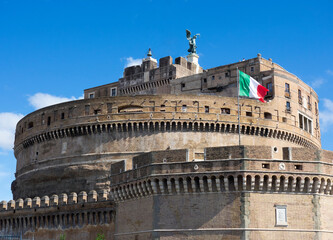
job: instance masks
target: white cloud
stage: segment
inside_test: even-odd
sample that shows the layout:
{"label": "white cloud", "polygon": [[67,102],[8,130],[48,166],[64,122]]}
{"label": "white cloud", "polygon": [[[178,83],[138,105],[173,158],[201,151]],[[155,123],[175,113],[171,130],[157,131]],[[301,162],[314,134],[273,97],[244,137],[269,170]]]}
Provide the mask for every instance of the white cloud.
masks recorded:
{"label": "white cloud", "polygon": [[12,113],[8,112],[3,112],[5,113],[0,113],[0,149],[4,151],[7,151],[12,149],[13,147],[15,131],[16,126],[17,122],[24,116],[21,114]]}
{"label": "white cloud", "polygon": [[142,61],[142,59],[133,59],[133,57],[129,57],[127,58],[126,59],[126,63],[125,67],[135,66],[137,65],[141,65]]}
{"label": "white cloud", "polygon": [[333,71],[332,70],[328,70],[325,72],[329,75],[332,75],[333,77]]}
{"label": "white cloud", "polygon": [[72,96],[71,98],[70,98],[54,96],[49,94],[43,93],[37,93],[32,96],[29,97],[28,100],[30,104],[31,105],[36,109],[42,108],[48,106],[60,103],[70,101],[78,99]]}
{"label": "white cloud", "polygon": [[331,126],[333,125],[333,101],[332,101],[329,99],[323,99],[323,102],[324,110],[321,110],[320,113],[320,118],[322,132],[324,130],[326,130]]}
{"label": "white cloud", "polygon": [[312,80],[311,86],[314,88],[318,88],[326,81],[322,78],[319,78],[315,79],[313,82]]}

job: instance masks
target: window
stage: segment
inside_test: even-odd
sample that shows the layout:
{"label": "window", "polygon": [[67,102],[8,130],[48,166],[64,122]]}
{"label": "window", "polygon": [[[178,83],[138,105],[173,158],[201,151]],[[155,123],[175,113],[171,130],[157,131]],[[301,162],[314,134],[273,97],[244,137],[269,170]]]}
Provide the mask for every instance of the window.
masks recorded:
{"label": "window", "polygon": [[308,98],[308,109],[311,110],[311,99],[309,95]]}
{"label": "window", "polygon": [[247,116],[252,117],[252,112],[248,112],[247,110],[246,115]]}
{"label": "window", "polygon": [[266,87],[269,91],[268,93],[272,93],[273,89],[272,87],[272,83],[270,83],[272,82],[268,83],[267,82]]}
{"label": "window", "polygon": [[275,205],[276,221],[276,225],[274,226],[287,226],[287,206],[285,205]]}
{"label": "window", "polygon": [[311,119],[304,115],[300,113],[299,114],[299,127],[304,130],[312,134],[312,119]]}
{"label": "window", "polygon": [[182,89],[185,88],[185,83],[181,83],[181,87]]}
{"label": "window", "polygon": [[162,104],[160,110],[161,112],[165,112],[165,105]]}
{"label": "window", "polygon": [[230,108],[221,108],[221,114],[230,114]]}
{"label": "window", "polygon": [[285,97],[290,98],[290,85],[287,83],[285,83]]}
{"label": "window", "polygon": [[205,79],[204,77],[203,82],[206,83],[207,81],[206,77]]}
{"label": "window", "polygon": [[266,163],[264,163],[263,165],[262,163],[262,168],[269,169],[270,168],[270,164]]}
{"label": "window", "polygon": [[254,67],[251,67],[250,70],[252,72],[254,72]]}
{"label": "window", "polygon": [[302,104],[302,94],[300,88],[298,91],[298,100],[299,104]]}
{"label": "window", "polygon": [[64,119],[65,117],[65,113],[63,111],[61,114],[61,119]]}
{"label": "window", "polygon": [[264,114],[264,118],[267,119],[272,119],[272,114],[268,112],[265,112]]}
{"label": "window", "polygon": [[288,100],[286,103],[286,111],[288,112],[292,111],[291,110],[290,102]]}
{"label": "window", "polygon": [[28,125],[28,129],[33,128],[33,122],[29,122]]}
{"label": "window", "polygon": [[49,126],[51,123],[51,119],[50,115],[47,119],[47,125]]}
{"label": "window", "polygon": [[209,106],[205,106],[205,113],[209,113]]}
{"label": "window", "polygon": [[315,102],[315,114],[318,114],[318,111],[317,102]]}
{"label": "window", "polygon": [[210,78],[213,80],[215,80],[215,76],[214,75]]}
{"label": "window", "polygon": [[46,114],[42,113],[41,118],[41,124],[44,125],[45,123],[45,115]]}
{"label": "window", "polygon": [[287,118],[286,117],[282,117],[282,122],[286,123],[287,122]]}
{"label": "window", "polygon": [[187,110],[187,105],[183,105],[182,108],[182,112],[186,112]]}
{"label": "window", "polygon": [[95,115],[101,114],[101,109],[95,109],[94,112]]}
{"label": "window", "polygon": [[229,72],[226,72],[225,75],[225,77],[229,77]]}
{"label": "window", "polygon": [[89,93],[89,98],[91,99],[95,97],[95,93]]}
{"label": "window", "polygon": [[115,87],[113,88],[111,88],[110,92],[110,96],[115,97],[113,96],[117,96],[117,88]]}
{"label": "window", "polygon": [[287,83],[285,83],[285,92],[291,93],[290,92],[290,85]]}
{"label": "window", "polygon": [[299,164],[295,165],[294,164],[294,169],[297,170],[303,170],[303,166],[301,165],[297,165]]}

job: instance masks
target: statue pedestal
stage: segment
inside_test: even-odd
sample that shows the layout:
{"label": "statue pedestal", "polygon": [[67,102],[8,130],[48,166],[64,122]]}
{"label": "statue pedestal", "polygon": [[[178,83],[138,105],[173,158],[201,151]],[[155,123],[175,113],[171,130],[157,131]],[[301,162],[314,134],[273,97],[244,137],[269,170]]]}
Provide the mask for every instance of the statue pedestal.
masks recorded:
{"label": "statue pedestal", "polygon": [[188,62],[190,62],[196,65],[196,71],[194,72],[198,73],[199,69],[199,65],[198,61],[199,57],[196,53],[191,53],[187,56]]}

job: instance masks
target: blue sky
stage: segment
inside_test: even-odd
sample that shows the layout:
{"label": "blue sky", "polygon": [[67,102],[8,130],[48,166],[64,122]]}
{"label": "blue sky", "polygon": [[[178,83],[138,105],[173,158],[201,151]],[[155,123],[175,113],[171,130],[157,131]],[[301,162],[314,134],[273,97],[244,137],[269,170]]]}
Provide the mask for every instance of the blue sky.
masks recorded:
{"label": "blue sky", "polygon": [[188,43],[185,37],[185,28],[201,35],[198,42],[199,63],[202,67],[209,68],[255,57],[260,52],[264,58],[269,58],[314,87],[320,98],[320,110],[323,148],[333,150],[333,97],[330,90],[333,86],[333,26],[333,1],[208,1],[183,1],[143,0],[139,1],[37,0],[32,1],[0,0],[0,172],[0,199],[8,200],[12,198],[10,185],[14,178],[16,161],[12,153],[13,132],[18,119],[32,111],[48,104],[82,97],[83,89],[116,81],[122,74],[124,66],[144,57],[148,48],[152,48],[154,57],[159,58],[170,55],[174,58],[187,55]]}

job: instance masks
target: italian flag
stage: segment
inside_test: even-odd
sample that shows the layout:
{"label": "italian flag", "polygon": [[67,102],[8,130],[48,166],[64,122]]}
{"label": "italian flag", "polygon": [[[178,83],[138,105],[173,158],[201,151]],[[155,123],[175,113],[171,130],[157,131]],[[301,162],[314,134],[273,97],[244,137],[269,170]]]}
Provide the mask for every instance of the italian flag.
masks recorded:
{"label": "italian flag", "polygon": [[265,87],[261,85],[254,79],[250,76],[241,71],[239,71],[239,96],[241,96],[258,99],[259,100],[262,102],[266,102],[264,100],[264,98],[268,91]]}

